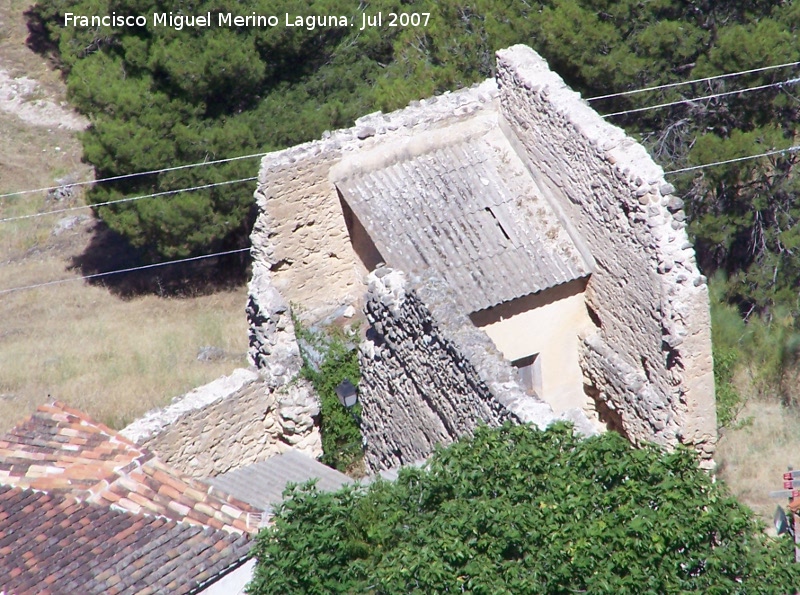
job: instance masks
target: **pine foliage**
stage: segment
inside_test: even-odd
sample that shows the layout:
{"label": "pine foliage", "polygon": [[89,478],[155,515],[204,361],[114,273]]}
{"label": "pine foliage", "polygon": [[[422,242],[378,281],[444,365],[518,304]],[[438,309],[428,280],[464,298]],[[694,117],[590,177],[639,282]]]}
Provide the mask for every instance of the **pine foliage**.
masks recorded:
{"label": "pine foliage", "polygon": [[[344,0],[219,2],[159,0],[41,0],[32,16],[41,21],[67,77],[71,101],[94,122],[84,137],[85,156],[101,177],[280,148],[319,137],[324,130],[347,126],[365,112],[397,109],[410,101],[468,85],[493,74],[495,50],[516,43],[530,44],[575,88],[590,96],[800,60],[796,26],[799,9],[792,3],[722,2],[567,0],[476,0],[468,5],[454,0],[376,0],[358,5]],[[731,298],[764,311],[776,303],[793,303],[800,274],[793,155],[711,169],[681,177],[677,185],[690,198],[688,209],[705,273],[722,270],[729,276]],[[702,101],[614,118],[643,140],[667,169],[789,147],[797,137],[798,101],[794,82],[753,93]],[[244,184],[97,209],[108,224],[155,257],[183,256],[221,246],[244,245],[250,225],[252,186]],[[254,161],[104,184],[92,191],[90,199],[96,202],[256,175]],[[593,103],[605,113],[792,79],[798,69],[781,69]],[[278,27],[217,27],[175,29],[151,26],[153,12],[193,15],[225,13],[279,15]],[[65,11],[81,14],[138,14],[148,16],[148,27],[82,29],[61,26]],[[360,29],[362,13],[431,13],[426,26],[372,28]],[[284,15],[342,15],[353,18],[353,27],[284,27]]]}

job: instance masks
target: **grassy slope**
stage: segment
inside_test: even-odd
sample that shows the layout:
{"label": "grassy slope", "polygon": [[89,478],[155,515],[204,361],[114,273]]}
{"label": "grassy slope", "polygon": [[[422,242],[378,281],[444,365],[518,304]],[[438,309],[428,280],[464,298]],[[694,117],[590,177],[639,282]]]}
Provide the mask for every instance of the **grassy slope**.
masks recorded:
{"label": "grassy slope", "polygon": [[[171,398],[245,364],[246,347],[245,287],[197,298],[167,299],[150,296],[124,300],[102,287],[79,281],[0,296],[0,431],[4,431],[51,397],[60,399],[86,411],[99,420],[119,428],[151,407],[168,403]],[[54,179],[72,173],[85,180],[90,170],[80,162],[80,145],[75,132],[54,126],[32,124],[11,113],[0,111],[0,193],[53,185]],[[92,220],[56,237],[51,231],[60,218],[89,211],[82,211],[0,224],[0,290],[57,279],[77,278],[80,273],[70,267],[72,257],[81,253],[89,242],[94,224]],[[27,32],[22,14],[29,4],[18,0],[0,0],[0,68],[12,77],[27,76],[40,84],[25,102],[51,101],[56,109],[66,97],[57,73],[24,45]],[[44,192],[0,199],[0,219],[68,206],[45,201]],[[195,360],[199,349],[210,344],[223,349],[231,355],[222,361],[204,363]],[[78,196],[70,205],[81,204]]]}
{"label": "grassy slope", "polygon": [[717,458],[719,465],[719,477],[727,483],[738,499],[755,510],[766,523],[770,524],[776,505],[786,505],[786,500],[769,499],[768,492],[782,490],[782,475],[790,464],[800,469],[800,411],[788,410],[776,402],[751,400],[738,419],[746,421],[739,428],[726,431],[720,441]]}

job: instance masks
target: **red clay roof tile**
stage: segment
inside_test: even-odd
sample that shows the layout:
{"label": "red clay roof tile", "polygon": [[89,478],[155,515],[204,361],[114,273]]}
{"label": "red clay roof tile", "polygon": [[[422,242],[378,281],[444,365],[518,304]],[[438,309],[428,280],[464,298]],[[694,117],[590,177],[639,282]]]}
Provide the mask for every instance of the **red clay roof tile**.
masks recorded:
{"label": "red clay roof tile", "polygon": [[[147,517],[113,510],[97,504],[74,501],[70,495],[52,495],[25,489],[0,486],[0,514],[8,520],[0,526],[0,591],[22,595],[53,592],[47,585],[55,585],[58,593],[163,593],[187,594],[207,577],[238,567],[246,559],[250,544],[248,537],[203,528],[156,517]],[[70,541],[67,547],[59,545],[66,540]],[[33,512],[25,512],[33,502]]]}
{"label": "red clay roof tile", "polygon": [[157,459],[153,453],[135,444],[109,428],[92,420],[86,415],[59,402],[39,407],[35,414],[0,438],[0,484],[12,485],[71,495],[87,501],[110,504],[135,513],[143,512],[176,520],[206,524],[213,518],[213,524],[234,532],[258,530],[256,525],[248,525],[249,514],[261,511],[224,493],[209,494],[209,487],[172,469]]}

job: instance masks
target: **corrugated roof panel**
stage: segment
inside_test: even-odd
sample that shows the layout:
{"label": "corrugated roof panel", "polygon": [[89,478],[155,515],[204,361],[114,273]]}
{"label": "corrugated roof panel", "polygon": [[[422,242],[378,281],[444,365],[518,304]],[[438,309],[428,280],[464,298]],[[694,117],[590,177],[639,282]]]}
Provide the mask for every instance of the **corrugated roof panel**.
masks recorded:
{"label": "corrugated roof panel", "polygon": [[516,250],[510,250],[505,253],[501,259],[482,260],[482,266],[481,270],[486,272],[493,284],[498,302],[508,301],[517,297],[520,280],[525,278],[524,272],[517,266],[513,266],[513,263],[518,260]]}
{"label": "corrugated roof panel", "polygon": [[[335,182],[344,198],[362,222],[389,266],[416,272],[433,268],[452,285],[457,298],[470,313],[588,275],[590,269],[566,232],[552,240],[552,227],[556,218],[527,172],[514,165],[483,137],[462,140],[415,155],[410,151],[399,151],[396,160],[366,171],[359,170]],[[518,205],[518,195],[537,202],[535,209]]]}
{"label": "corrugated roof panel", "polygon": [[[414,271],[422,265],[419,253],[430,253],[430,245],[424,250],[419,249],[414,238],[418,231],[407,219],[409,211],[415,206],[419,209],[417,202],[413,197],[415,191],[409,192],[403,171],[398,171],[397,164],[372,173],[368,177],[372,178],[376,186],[382,187],[384,193],[386,229],[390,234],[390,239],[402,248],[403,267]],[[423,225],[428,221],[429,217],[420,210],[418,221]]]}
{"label": "corrugated roof panel", "polygon": [[462,220],[456,219],[452,223],[458,229],[464,249],[469,254],[469,261],[474,261],[481,257],[484,249],[484,243],[481,237],[477,233],[476,225],[468,224]]}
{"label": "corrugated roof panel", "polygon": [[467,211],[472,211],[486,206],[486,198],[483,192],[484,188],[478,177],[474,175],[474,166],[466,170],[462,167],[453,169],[450,173],[448,180],[450,184],[457,190],[459,198],[459,202],[467,207]]}
{"label": "corrugated roof panel", "polygon": [[507,242],[497,225],[496,221],[488,209],[482,209],[471,216],[472,225],[478,235],[479,233],[484,246],[482,253],[482,257],[494,257],[505,252],[507,248]]}
{"label": "corrugated roof panel", "polygon": [[263,510],[269,510],[282,501],[284,491],[289,483],[304,483],[313,479],[317,479],[316,488],[322,491],[335,491],[348,484],[353,483],[351,478],[295,450],[291,450],[264,461],[205,480],[214,487],[222,490],[243,501]]}
{"label": "corrugated roof panel", "polygon": [[447,152],[440,150],[432,153],[434,165],[430,173],[436,175],[431,175],[431,191],[445,198],[448,202],[456,207],[463,213],[473,212],[476,208],[474,198],[469,194],[464,195],[464,191],[453,185],[451,169],[447,169],[447,164],[452,163],[452,158],[450,158]]}
{"label": "corrugated roof panel", "polygon": [[546,250],[541,246],[534,245],[532,248],[532,258],[529,259],[533,267],[542,278],[542,282],[552,286],[563,282],[562,277],[558,275],[558,271],[554,271]]}
{"label": "corrugated roof panel", "polygon": [[482,249],[480,239],[476,236],[472,225],[468,225],[463,219],[453,218],[449,223],[451,232],[457,239],[458,244],[457,248],[464,257],[465,261],[463,266],[469,266],[469,263],[474,261],[480,257]]}
{"label": "corrugated roof panel", "polygon": [[[417,251],[410,246],[405,234],[394,236],[393,231],[396,226],[396,221],[403,218],[407,209],[398,198],[402,193],[388,170],[375,171],[373,176],[364,176],[358,179],[358,190],[361,195],[360,209],[352,208],[356,212],[361,209],[366,209],[367,213],[372,213],[376,216],[372,223],[376,230],[373,239],[376,245],[383,245],[387,247],[386,253],[381,252],[389,262],[402,262],[402,269],[411,270],[427,268],[429,265],[421,260]],[[369,206],[365,205],[365,196],[372,196]],[[381,244],[377,243],[379,237]]]}

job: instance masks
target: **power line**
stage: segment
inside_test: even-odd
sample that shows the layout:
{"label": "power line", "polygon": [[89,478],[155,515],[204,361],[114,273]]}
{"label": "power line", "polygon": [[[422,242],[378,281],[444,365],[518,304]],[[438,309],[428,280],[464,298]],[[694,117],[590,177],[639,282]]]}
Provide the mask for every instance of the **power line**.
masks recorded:
{"label": "power line", "polygon": [[[20,291],[33,289],[76,281],[93,279],[112,275],[149,269],[176,264],[249,251],[251,248],[238,249],[158,263],[133,267],[100,273],[40,283],[0,290],[0,295]],[[747,156],[667,171],[663,175],[670,175],[700,170],[706,168],[781,154],[791,153],[800,151],[800,144],[785,149],[769,151],[754,155]],[[239,182],[245,180],[235,180],[227,183]],[[171,192],[181,192],[176,190]],[[251,180],[256,178],[248,178]],[[216,185],[224,184],[224,182]]]}
{"label": "power line", "polygon": [[[0,223],[36,218],[54,214],[69,212],[97,207],[136,201],[144,199],[171,195],[183,192],[188,192],[238,183],[253,181],[257,180],[257,176],[214,183],[198,186],[179,189],[103,202],[94,204],[71,207],[0,219]],[[748,156],[667,171],[663,173],[667,175],[704,169],[710,167],[755,159],[763,157],[800,151],[800,145],[785,149],[776,150]]]}
{"label": "power line", "polygon": [[[90,185],[148,175],[219,164],[265,156],[269,153],[256,153],[241,156],[187,164],[91,180],[0,194],[0,199],[27,194],[60,189]],[[686,81],[655,86],[588,98],[585,101],[593,101],[697,83],[792,66],[800,65],[800,61],[763,67]],[[654,109],[729,95],[800,82],[800,79],[791,79],[779,83],[745,88],[741,90],[699,97],[602,115],[604,118]],[[73,209],[49,211],[54,213],[68,211]]]}
{"label": "power line", "polygon": [[250,250],[249,246],[248,248],[237,249],[181,259],[170,261],[128,268],[82,276],[17,287],[0,290],[0,295],[16,292],[71,282],[98,278],[118,274],[160,267],[221,256],[244,252]]}
{"label": "power line", "polygon": [[166,191],[150,194],[97,203],[90,205],[83,205],[52,210],[0,219],[0,223],[4,223],[19,220],[36,218],[49,215],[110,205],[136,201],[149,198],[165,196],[182,192],[188,192],[226,185],[257,180],[257,176],[208,184],[198,186]]}
{"label": "power line", "polygon": [[769,156],[796,152],[800,149],[800,145],[796,145],[785,149],[770,151],[758,154],[736,158],[700,165],[687,167],[674,170],[666,171],[663,173],[666,175],[682,173],[704,169],[710,167],[745,161]]}
{"label": "power line", "polygon": [[[148,175],[219,164],[241,160],[262,157],[269,153],[256,153],[234,157],[193,163],[109,177],[65,184],[0,194],[0,199],[20,195],[53,190],[61,188],[90,185]],[[686,81],[678,82],[587,98],[586,101],[592,101],[640,93],[708,81],[792,66],[800,65],[800,61],[763,67]],[[654,109],[661,106],[655,106],[647,109]],[[612,116],[618,114],[609,114],[605,117]],[[703,99],[702,97],[695,100]]]}
{"label": "power line", "polygon": [[223,163],[266,156],[266,152],[235,157],[194,163],[146,171],[103,178],[95,180],[89,180],[72,183],[15,192],[0,194],[0,199],[15,196],[46,191],[55,190],[62,188],[88,185],[131,178],[141,176],[174,171]]}
{"label": "power line", "polygon": [[[234,157],[193,163],[103,178],[76,182],[72,183],[0,194],[0,199],[26,194],[54,190],[61,188],[89,185],[131,178],[135,177],[206,166],[265,156],[269,153],[257,153]],[[587,98],[586,101],[594,101],[681,86],[714,80],[733,77],[776,69],[800,65],[800,61],[757,68],[696,79],[648,87]],[[672,104],[665,104],[642,109],[654,109]],[[620,112],[603,116],[608,117],[631,112]],[[741,91],[758,89],[763,87],[748,88]],[[710,96],[693,99],[698,100],[717,96]],[[694,100],[685,100],[677,103],[680,103]]]}
{"label": "power line", "polygon": [[793,78],[781,82],[768,84],[731,91],[675,101],[655,105],[616,112],[602,115],[603,118],[607,118],[622,115],[635,113],[677,105],[691,103],[698,101],[717,98],[775,87],[779,87],[800,82],[800,78]]}
{"label": "power line", "polygon": [[670,88],[719,79],[732,77],[759,72],[775,69],[800,65],[800,61],[758,68],[697,79],[654,86],[627,91],[588,98],[585,101],[593,101],[617,97]]}

